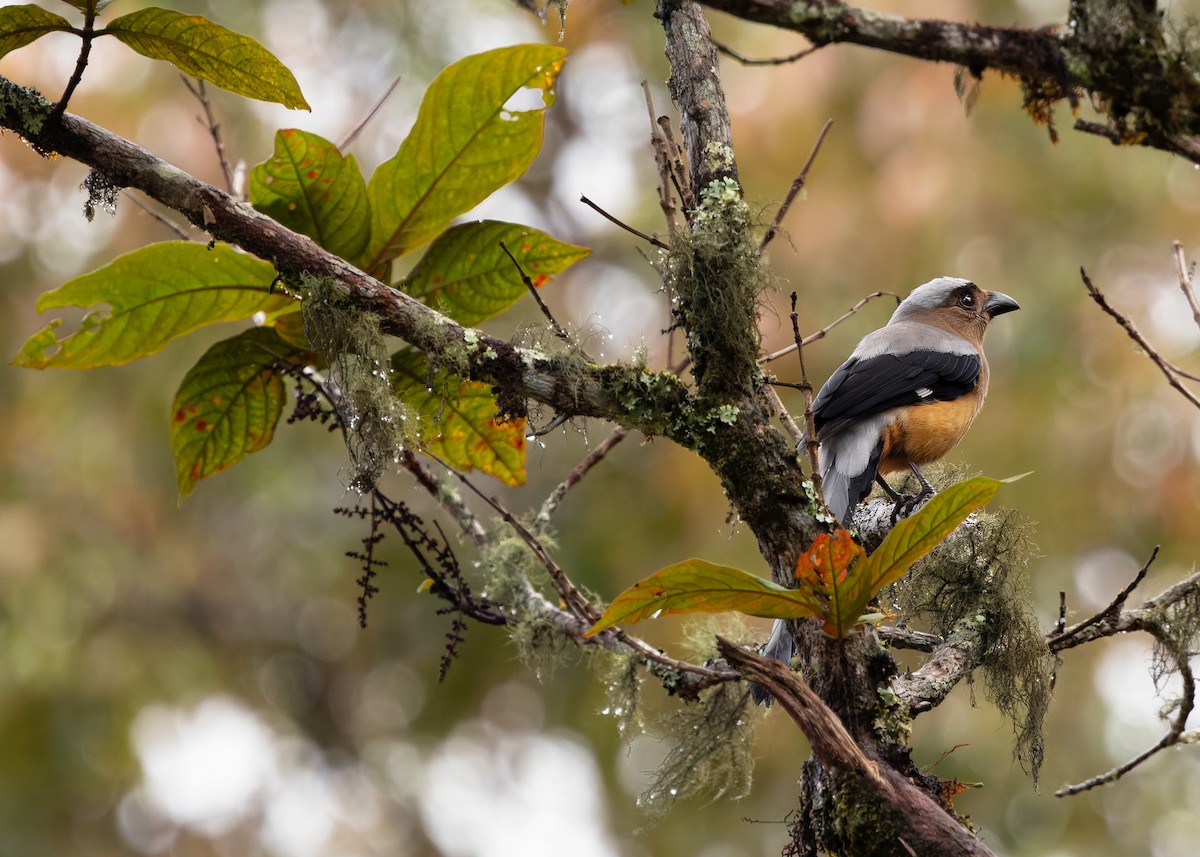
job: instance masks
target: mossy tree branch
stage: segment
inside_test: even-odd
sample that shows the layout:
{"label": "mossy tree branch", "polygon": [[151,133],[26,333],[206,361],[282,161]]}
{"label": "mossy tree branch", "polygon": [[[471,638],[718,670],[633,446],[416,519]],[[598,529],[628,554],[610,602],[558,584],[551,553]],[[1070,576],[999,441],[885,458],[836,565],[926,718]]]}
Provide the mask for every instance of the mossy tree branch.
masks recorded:
{"label": "mossy tree branch", "polygon": [[1106,115],[1107,124],[1078,120],[1076,130],[1101,135],[1115,143],[1145,145],[1176,154],[1200,164],[1200,51],[1177,42],[1156,5],[1108,0],[1077,0],[1064,9],[1064,24],[1030,29],[901,17],[856,7],[834,0],[699,0],[711,8],[746,20],[798,32],[817,46],[846,42],[924,60],[959,64],[978,77],[990,69],[1021,81],[1027,109],[1036,120],[1049,123],[1054,103],[1065,100],[1076,107],[1085,95]]}

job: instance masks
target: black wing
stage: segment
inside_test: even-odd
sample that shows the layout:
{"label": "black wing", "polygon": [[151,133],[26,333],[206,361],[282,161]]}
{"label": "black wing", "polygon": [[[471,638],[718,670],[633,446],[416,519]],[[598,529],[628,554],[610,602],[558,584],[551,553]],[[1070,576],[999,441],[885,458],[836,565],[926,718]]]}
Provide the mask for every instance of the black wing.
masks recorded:
{"label": "black wing", "polygon": [[[827,437],[844,429],[851,423],[893,408],[927,402],[953,400],[973,390],[978,382],[981,368],[981,358],[975,354],[957,354],[934,351],[916,351],[898,355],[885,354],[861,360],[852,358],[842,365],[823,386],[813,404],[815,426],[819,436]],[[919,391],[930,391],[920,396]]]}

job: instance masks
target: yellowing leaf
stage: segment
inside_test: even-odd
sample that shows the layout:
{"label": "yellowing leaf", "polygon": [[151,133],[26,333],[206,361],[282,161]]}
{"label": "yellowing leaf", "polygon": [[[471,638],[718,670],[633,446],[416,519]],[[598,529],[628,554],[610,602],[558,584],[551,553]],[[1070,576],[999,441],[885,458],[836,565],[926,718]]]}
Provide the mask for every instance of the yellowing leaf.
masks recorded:
{"label": "yellowing leaf", "polygon": [[304,330],[303,314],[298,310],[279,315],[274,321],[272,325],[281,338],[290,345],[301,350],[314,351],[313,347],[309,342]]}
{"label": "yellowing leaf", "polygon": [[294,356],[297,352],[270,328],[254,328],[211,347],[184,377],[172,405],[171,444],[175,459],[180,495],[188,495],[198,481],[227,468],[270,443],[285,400],[285,390],[280,375],[272,366],[277,362]]}
{"label": "yellowing leaf", "polygon": [[[468,211],[500,187],[523,175],[541,148],[544,112],[553,100],[552,89],[565,56],[564,49],[540,45],[517,45],[470,56],[444,69],[427,89],[415,125],[393,158],[379,166],[368,185],[372,225],[366,268],[376,274],[391,260],[431,240],[457,216]],[[528,95],[536,95],[541,104],[532,105]]]}
{"label": "yellowing leaf", "polygon": [[112,35],[135,51],[150,58],[169,62],[188,75],[206,80],[223,89],[248,98],[278,103],[290,108],[310,109],[294,76],[277,58],[254,40],[218,25],[202,17],[154,7],[148,7],[112,20],[101,33]]}
{"label": "yellowing leaf", "polygon": [[997,480],[981,476],[964,481],[939,492],[915,514],[898,522],[868,559],[866,571],[869,575],[872,594],[901,578],[911,566],[926,555],[961,524],[970,513],[985,506],[1003,483]]}
{"label": "yellowing leaf", "polygon": [[344,157],[334,144],[314,134],[296,129],[286,129],[276,132],[274,156],[251,169],[248,186],[250,203],[291,230],[308,235],[329,252],[351,261],[364,250],[370,235],[370,217],[365,182],[353,156]]}
{"label": "yellowing leaf", "polygon": [[36,304],[39,311],[69,307],[91,308],[75,332],[59,338],[56,332],[62,321],[55,321],[27,341],[13,362],[29,368],[89,368],[126,363],[158,352],[171,340],[211,323],[244,319],[263,311],[269,318],[296,305],[286,294],[268,292],[276,271],[267,263],[220,244],[211,248],[196,242],[164,242],[137,249],[98,269],[41,295]]}
{"label": "yellowing leaf", "polygon": [[584,636],[590,636],[618,624],[630,624],[662,614],[735,611],[766,618],[793,619],[817,616],[819,608],[805,591],[788,589],[739,569],[717,565],[698,559],[690,559],[663,568],[618,595]]}
{"label": "yellowing leaf", "polygon": [[502,241],[537,288],[557,274],[589,254],[587,248],[561,242],[532,227],[493,221],[476,221],[455,226],[439,235],[402,285],[405,291],[428,305],[438,308],[461,324],[474,325],[506,309],[528,292],[516,266],[500,246]]}
{"label": "yellowing leaf", "polygon": [[462,471],[477,470],[509,485],[520,486],[526,482],[525,455],[525,419],[499,421],[494,396],[489,385],[460,379],[442,372],[430,373],[423,356],[417,351],[409,349],[394,355],[392,363],[396,391],[406,406],[417,412],[419,423],[417,433],[428,450]]}
{"label": "yellowing leaf", "polygon": [[71,25],[68,20],[32,4],[0,6],[0,57],[29,44],[47,33],[58,31],[70,31]]}

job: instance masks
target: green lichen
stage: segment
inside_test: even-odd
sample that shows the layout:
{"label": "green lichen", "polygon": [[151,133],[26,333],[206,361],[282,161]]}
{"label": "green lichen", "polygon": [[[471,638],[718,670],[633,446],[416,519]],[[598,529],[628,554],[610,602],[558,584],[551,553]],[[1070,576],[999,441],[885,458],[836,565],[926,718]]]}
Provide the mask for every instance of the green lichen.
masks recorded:
{"label": "green lichen", "polygon": [[27,132],[31,136],[39,135],[42,131],[46,120],[53,111],[53,105],[32,88],[22,87],[6,81],[0,88],[0,112],[7,116],[11,112],[15,112],[21,133]]}

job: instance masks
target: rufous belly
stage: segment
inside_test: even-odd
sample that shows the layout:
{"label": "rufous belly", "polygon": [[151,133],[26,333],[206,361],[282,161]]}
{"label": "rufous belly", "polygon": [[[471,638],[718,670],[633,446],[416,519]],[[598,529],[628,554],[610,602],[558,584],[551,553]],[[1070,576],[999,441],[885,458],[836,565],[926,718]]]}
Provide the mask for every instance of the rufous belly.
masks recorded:
{"label": "rufous belly", "polygon": [[897,416],[884,431],[884,447],[877,472],[883,474],[908,469],[909,464],[923,465],[941,459],[959,442],[969,428],[982,403],[982,398],[976,391],[953,400],[906,407],[898,410]]}

